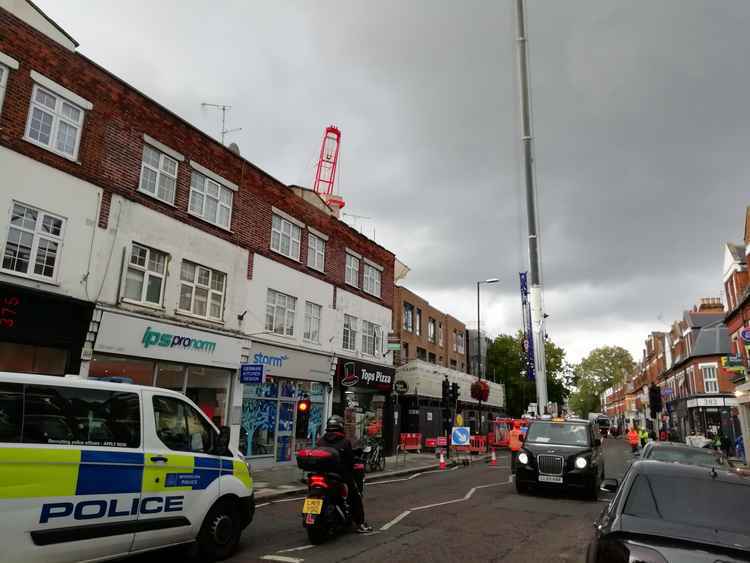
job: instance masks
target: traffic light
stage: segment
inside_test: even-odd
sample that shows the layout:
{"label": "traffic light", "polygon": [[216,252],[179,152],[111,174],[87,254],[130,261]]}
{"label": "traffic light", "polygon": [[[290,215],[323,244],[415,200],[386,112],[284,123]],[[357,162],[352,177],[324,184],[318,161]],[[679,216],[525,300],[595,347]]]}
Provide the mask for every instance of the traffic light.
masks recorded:
{"label": "traffic light", "polygon": [[649,403],[650,407],[651,419],[656,418],[661,411],[662,407],[661,393],[659,388],[656,384],[652,383],[649,388]]}
{"label": "traffic light", "polygon": [[454,381],[451,385],[450,397],[451,405],[455,407],[459,398],[460,392],[459,385],[455,382]]}
{"label": "traffic light", "polygon": [[450,404],[450,385],[447,375],[442,383],[442,404],[443,408],[448,408]]}
{"label": "traffic light", "polygon": [[303,397],[297,404],[296,424],[295,431],[295,437],[298,439],[307,439],[309,419],[311,407],[311,400],[307,397]]}

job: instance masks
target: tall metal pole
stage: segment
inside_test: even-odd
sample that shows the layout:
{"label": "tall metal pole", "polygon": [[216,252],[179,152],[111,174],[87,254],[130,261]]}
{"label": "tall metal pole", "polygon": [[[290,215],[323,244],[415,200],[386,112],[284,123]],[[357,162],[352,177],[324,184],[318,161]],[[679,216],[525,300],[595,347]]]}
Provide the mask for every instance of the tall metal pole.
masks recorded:
{"label": "tall metal pole", "polygon": [[544,314],[542,304],[542,282],[539,261],[539,244],[537,226],[538,227],[534,185],[533,140],[531,122],[531,106],[529,82],[525,0],[516,0],[517,47],[520,82],[520,94],[522,126],[522,134],[521,139],[523,147],[524,175],[526,192],[530,277],[530,295],[536,375],[537,407],[539,414],[544,413],[547,403],[547,383],[546,379]]}
{"label": "tall metal pole", "polygon": [[477,283],[477,344],[477,375],[480,380],[481,378],[481,342],[480,331],[481,333],[480,324],[480,280]]}

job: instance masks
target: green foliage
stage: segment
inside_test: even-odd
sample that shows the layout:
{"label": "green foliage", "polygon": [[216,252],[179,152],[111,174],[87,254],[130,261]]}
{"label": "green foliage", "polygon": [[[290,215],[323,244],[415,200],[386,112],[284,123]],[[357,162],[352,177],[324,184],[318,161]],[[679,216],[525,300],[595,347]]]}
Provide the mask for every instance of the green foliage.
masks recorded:
{"label": "green foliage", "polygon": [[[529,402],[536,402],[536,393],[535,382],[527,379],[525,373],[526,369],[522,344],[523,333],[519,332],[516,336],[504,334],[497,336],[488,349],[487,356],[487,372],[489,380],[505,384],[506,394],[506,410],[510,416],[519,417],[525,412]],[[562,404],[568,395],[567,382],[572,378],[570,374],[571,370],[565,359],[565,350],[548,340],[545,346],[549,400],[558,404]]]}
{"label": "green foliage", "polygon": [[590,412],[601,412],[600,396],[603,391],[616,384],[624,381],[626,376],[633,371],[635,365],[632,357],[628,351],[618,346],[606,346],[592,350],[574,369],[574,382],[577,388],[570,398],[570,407],[578,416],[587,417]]}

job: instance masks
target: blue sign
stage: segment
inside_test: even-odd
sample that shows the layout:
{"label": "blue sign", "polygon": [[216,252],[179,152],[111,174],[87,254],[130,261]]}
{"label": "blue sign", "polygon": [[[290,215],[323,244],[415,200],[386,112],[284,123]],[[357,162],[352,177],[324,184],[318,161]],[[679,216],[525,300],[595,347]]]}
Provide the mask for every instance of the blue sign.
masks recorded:
{"label": "blue sign", "polygon": [[470,427],[453,427],[451,435],[451,444],[455,446],[463,446],[470,445]]}
{"label": "blue sign", "polygon": [[263,380],[264,368],[263,364],[241,364],[240,369],[240,382],[247,384],[262,384]]}

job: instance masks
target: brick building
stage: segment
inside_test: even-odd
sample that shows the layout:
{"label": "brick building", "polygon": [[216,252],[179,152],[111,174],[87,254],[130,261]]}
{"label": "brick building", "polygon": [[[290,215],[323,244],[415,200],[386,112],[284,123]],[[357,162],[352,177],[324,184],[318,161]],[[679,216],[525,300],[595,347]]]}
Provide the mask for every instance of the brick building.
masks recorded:
{"label": "brick building", "polygon": [[[182,390],[219,424],[231,426],[232,440],[259,464],[291,462],[293,450],[314,439],[325,417],[333,411],[347,416],[348,431],[357,436],[374,427],[390,449],[395,433],[390,395],[395,371],[382,342],[391,329],[395,255],[345,224],[309,189],[286,185],[76,51],[78,44],[29,1],[0,0],[0,168],[4,177],[0,198],[0,299],[5,305],[0,316],[0,370],[91,377],[122,376],[139,383]],[[294,402],[302,396],[312,397],[313,405],[307,439],[295,440]],[[263,384],[240,383],[239,368],[242,363],[263,363],[269,380]]]}

